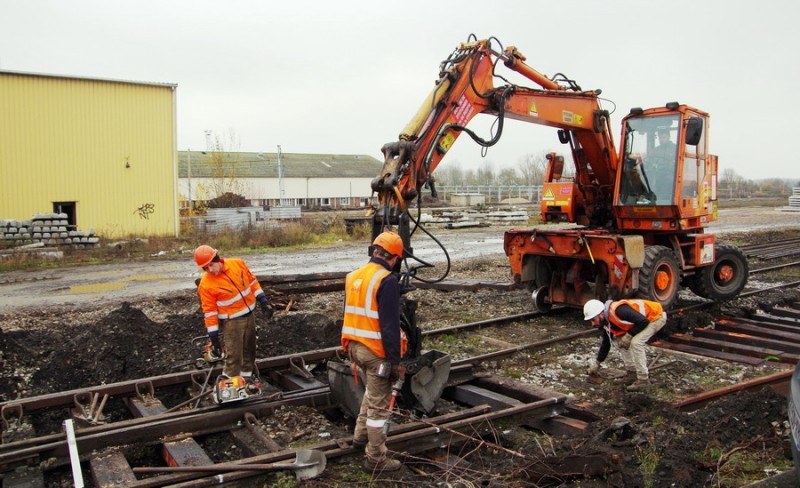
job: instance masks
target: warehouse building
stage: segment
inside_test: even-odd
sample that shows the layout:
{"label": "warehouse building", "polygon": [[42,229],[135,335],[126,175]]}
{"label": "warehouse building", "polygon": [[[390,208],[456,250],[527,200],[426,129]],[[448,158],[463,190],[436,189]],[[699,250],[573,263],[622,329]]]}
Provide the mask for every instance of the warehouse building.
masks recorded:
{"label": "warehouse building", "polygon": [[224,193],[233,193],[245,197],[251,206],[276,207],[301,207],[305,209],[341,209],[367,207],[378,200],[372,195],[371,182],[379,173],[384,163],[372,157],[363,155],[231,152],[213,151],[179,151],[179,191],[182,208],[188,208],[191,200],[195,207]]}
{"label": "warehouse building", "polygon": [[69,227],[91,228],[104,237],[178,235],[179,230],[176,166],[176,84],[99,79],[0,70],[0,214],[0,218],[24,220],[38,214],[66,214]]}

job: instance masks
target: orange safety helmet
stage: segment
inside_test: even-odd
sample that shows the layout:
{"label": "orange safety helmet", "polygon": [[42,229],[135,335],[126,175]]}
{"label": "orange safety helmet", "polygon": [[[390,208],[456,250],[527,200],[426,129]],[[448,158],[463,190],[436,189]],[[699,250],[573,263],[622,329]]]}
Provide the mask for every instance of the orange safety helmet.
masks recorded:
{"label": "orange safety helmet", "polygon": [[397,233],[390,231],[386,231],[377,236],[373,242],[373,246],[378,246],[387,252],[395,256],[402,257],[404,249],[402,239]]}
{"label": "orange safety helmet", "polygon": [[214,258],[217,254],[217,250],[207,245],[201,245],[195,250],[194,257],[195,261],[198,266],[202,268],[206,266],[211,263]]}

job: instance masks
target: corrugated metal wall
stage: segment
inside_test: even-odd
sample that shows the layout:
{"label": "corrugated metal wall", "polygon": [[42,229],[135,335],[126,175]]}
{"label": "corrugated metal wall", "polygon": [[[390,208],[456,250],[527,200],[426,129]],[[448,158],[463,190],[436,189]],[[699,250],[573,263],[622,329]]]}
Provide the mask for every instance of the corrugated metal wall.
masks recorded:
{"label": "corrugated metal wall", "polygon": [[76,225],[81,228],[93,228],[103,237],[121,237],[129,235],[178,235],[175,165],[176,155],[174,101],[174,86],[46,76],[31,74],[0,72],[0,218],[29,219],[33,214],[53,212],[53,202],[76,202]]}

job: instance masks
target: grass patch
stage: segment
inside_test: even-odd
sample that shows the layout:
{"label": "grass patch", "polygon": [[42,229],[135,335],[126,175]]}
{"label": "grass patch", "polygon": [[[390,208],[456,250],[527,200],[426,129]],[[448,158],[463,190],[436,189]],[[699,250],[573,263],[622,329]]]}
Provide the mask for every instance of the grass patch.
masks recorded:
{"label": "grass patch", "polygon": [[191,259],[193,250],[200,244],[207,244],[219,250],[224,257],[255,252],[262,253],[323,246],[339,242],[362,243],[366,252],[371,230],[368,226],[356,226],[351,233],[347,233],[342,216],[330,214],[308,217],[264,228],[245,228],[234,231],[215,234],[199,232],[191,228],[183,229],[181,237],[159,237],[141,238],[133,235],[120,239],[110,239],[100,236],[100,247],[80,250],[63,248],[63,259],[56,259],[39,256],[35,254],[15,255],[0,261],[0,272],[20,270],[31,270],[95,264],[180,258]]}
{"label": "grass patch", "polygon": [[657,445],[654,432],[647,434],[647,443],[636,448],[636,455],[642,475],[645,488],[650,488],[654,486],[654,476],[661,458]]}

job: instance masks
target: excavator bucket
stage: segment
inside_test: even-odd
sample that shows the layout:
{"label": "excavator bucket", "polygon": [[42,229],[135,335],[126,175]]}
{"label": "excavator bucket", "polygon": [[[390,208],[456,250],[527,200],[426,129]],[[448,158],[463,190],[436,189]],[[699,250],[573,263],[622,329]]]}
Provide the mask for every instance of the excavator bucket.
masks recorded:
{"label": "excavator bucket", "polygon": [[[434,410],[436,402],[440,397],[449,378],[451,360],[450,356],[439,351],[431,350],[421,355],[416,362],[409,366],[402,392],[402,403],[405,407],[414,409],[429,414]],[[366,378],[362,370],[357,367],[358,383],[354,378],[353,365],[351,361],[339,362],[329,361],[327,365],[329,383],[332,394],[344,412],[354,418],[358,416],[365,389]]]}
{"label": "excavator bucket", "polygon": [[431,350],[422,355],[421,367],[410,376],[410,382],[407,378],[406,382],[410,384],[410,391],[416,400],[416,408],[428,414],[434,410],[436,401],[440,398],[449,377],[451,362],[451,356],[436,350]]}

